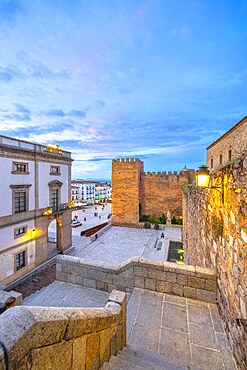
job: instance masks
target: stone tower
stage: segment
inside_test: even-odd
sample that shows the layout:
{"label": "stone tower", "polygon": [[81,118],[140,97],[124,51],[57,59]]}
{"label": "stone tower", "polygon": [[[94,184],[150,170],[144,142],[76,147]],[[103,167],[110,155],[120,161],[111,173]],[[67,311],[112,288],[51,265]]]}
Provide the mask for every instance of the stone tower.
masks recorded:
{"label": "stone tower", "polygon": [[112,224],[117,225],[132,227],[138,227],[139,215],[139,204],[142,203],[143,194],[141,182],[141,176],[144,171],[144,167],[143,162],[138,159],[130,158],[132,159],[126,158],[128,159],[117,159],[112,161],[112,215],[113,213]]}

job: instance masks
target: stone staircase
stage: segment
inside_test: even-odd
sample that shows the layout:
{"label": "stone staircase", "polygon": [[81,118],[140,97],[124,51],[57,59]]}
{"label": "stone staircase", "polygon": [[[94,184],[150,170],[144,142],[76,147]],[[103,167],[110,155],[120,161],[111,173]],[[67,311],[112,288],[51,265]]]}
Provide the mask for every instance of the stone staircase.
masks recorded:
{"label": "stone staircase", "polygon": [[109,369],[118,370],[124,369],[129,370],[149,369],[160,370],[235,370],[237,369],[231,352],[229,348],[228,343],[216,305],[175,296],[141,289],[134,289],[129,299],[127,307],[127,346],[115,356],[111,357],[108,363],[105,363],[101,369],[105,370]]}
{"label": "stone staircase", "polygon": [[135,348],[132,346],[127,346],[116,356],[112,356],[109,363],[105,363],[102,368],[102,370],[106,370],[110,369],[115,370],[123,370],[121,369],[130,370],[152,369],[159,370],[182,370],[186,368],[177,366],[167,361],[163,356],[157,355],[153,353],[146,350],[142,350],[141,348]]}

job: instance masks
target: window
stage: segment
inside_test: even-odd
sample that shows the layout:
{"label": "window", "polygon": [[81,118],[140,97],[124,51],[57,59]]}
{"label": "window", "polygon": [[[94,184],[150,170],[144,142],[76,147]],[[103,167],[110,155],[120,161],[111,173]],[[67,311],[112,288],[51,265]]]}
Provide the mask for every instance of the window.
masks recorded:
{"label": "window", "polygon": [[231,161],[232,159],[232,152],[233,151],[229,150],[228,155],[228,160]]}
{"label": "window", "polygon": [[26,174],[30,173],[28,171],[28,163],[17,162],[13,162],[12,169],[12,173],[17,174],[15,173],[22,174]]}
{"label": "window", "polygon": [[16,191],[14,195],[14,211],[15,215],[17,213],[25,212],[27,209],[27,202],[26,191]]}
{"label": "window", "polygon": [[15,229],[14,232],[14,238],[16,238],[20,237],[26,233],[27,227],[28,226],[22,226],[20,227]]}
{"label": "window", "polygon": [[221,166],[222,164],[222,154],[220,154],[219,163]]}
{"label": "window", "polygon": [[55,211],[59,210],[58,209],[58,189],[53,189],[52,192],[51,197],[52,209]]}
{"label": "window", "polygon": [[21,268],[25,267],[25,256],[26,252],[24,251],[20,253],[15,255],[15,259],[16,271],[20,270]]}
{"label": "window", "polygon": [[58,166],[50,166],[50,174],[53,175],[60,175],[60,167]]}
{"label": "window", "polygon": [[213,168],[213,158],[211,158],[211,168]]}

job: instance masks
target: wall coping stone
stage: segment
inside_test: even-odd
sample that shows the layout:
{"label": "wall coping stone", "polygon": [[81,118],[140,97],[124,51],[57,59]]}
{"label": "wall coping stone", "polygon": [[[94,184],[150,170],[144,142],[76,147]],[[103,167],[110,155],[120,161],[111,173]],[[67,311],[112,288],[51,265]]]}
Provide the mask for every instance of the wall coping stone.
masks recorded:
{"label": "wall coping stone", "polygon": [[126,293],[114,291],[109,302],[103,308],[66,308],[16,306],[4,312],[0,317],[0,370],[7,368],[12,369],[17,368],[23,359],[36,349],[44,348],[51,345],[92,333],[96,333],[111,327],[112,323],[117,323],[117,317],[119,317],[119,326],[122,330],[121,349],[125,344],[125,332],[126,328],[122,328],[126,314]]}

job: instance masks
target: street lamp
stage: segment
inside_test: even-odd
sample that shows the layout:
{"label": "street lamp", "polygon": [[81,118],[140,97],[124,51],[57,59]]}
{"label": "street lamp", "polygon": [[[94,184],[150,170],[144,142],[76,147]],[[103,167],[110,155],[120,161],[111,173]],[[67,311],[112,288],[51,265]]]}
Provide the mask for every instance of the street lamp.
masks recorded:
{"label": "street lamp", "polygon": [[222,199],[222,203],[224,203],[224,195],[223,176],[223,172],[221,175],[221,181],[220,186],[213,186],[212,183],[212,178],[206,165],[201,165],[197,171],[196,174],[196,186],[200,187],[204,189],[213,189],[219,191],[221,195]]}

